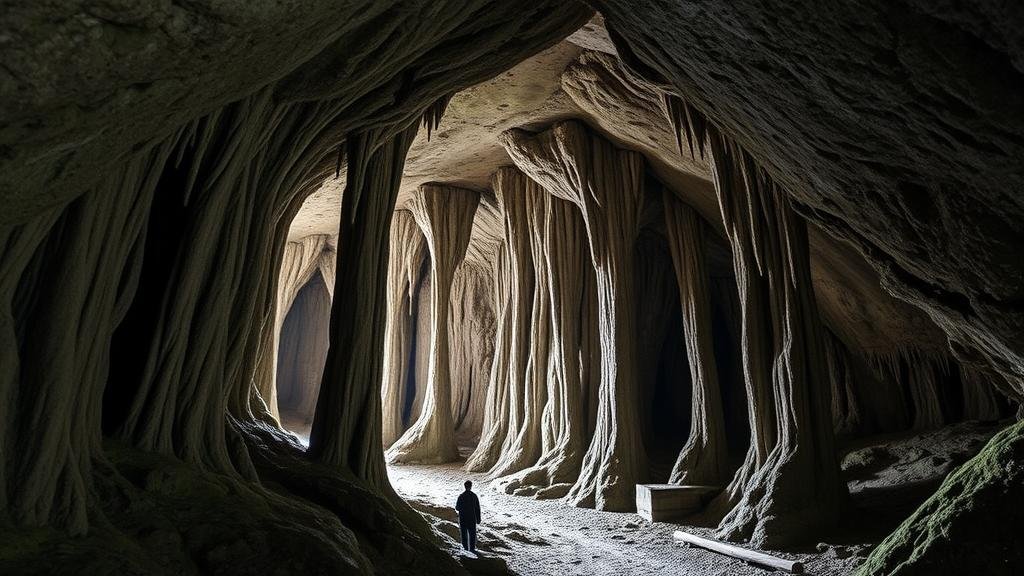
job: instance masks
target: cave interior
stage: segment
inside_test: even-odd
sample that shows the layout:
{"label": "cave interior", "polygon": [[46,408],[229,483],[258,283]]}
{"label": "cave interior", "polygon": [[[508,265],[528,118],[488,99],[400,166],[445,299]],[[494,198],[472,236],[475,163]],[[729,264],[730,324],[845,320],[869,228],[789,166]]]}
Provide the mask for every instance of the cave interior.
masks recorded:
{"label": "cave interior", "polygon": [[[759,574],[761,568],[674,541],[675,530],[799,563],[810,573],[871,575],[1020,574],[1024,567],[1024,187],[1024,8],[1011,4],[862,0],[826,6],[813,2],[390,0],[350,3],[197,1],[182,3],[11,3],[0,27],[0,574],[663,574]],[[452,506],[464,479],[473,479],[486,511],[478,554],[461,550]],[[693,505],[659,520],[640,494],[678,494]]]}

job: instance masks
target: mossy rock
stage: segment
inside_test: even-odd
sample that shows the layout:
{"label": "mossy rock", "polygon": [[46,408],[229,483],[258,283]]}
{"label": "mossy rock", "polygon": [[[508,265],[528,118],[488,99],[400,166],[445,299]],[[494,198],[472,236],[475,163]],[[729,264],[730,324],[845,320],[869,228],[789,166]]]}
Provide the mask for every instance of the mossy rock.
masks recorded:
{"label": "mossy rock", "polygon": [[980,453],[946,478],[938,491],[895,531],[878,546],[857,572],[857,576],[931,576],[972,574],[1003,575],[1020,574],[1024,567],[1024,547],[1020,547],[1020,530],[1024,523],[1024,511],[1019,504],[1024,501],[1024,422],[1017,422],[995,436]]}

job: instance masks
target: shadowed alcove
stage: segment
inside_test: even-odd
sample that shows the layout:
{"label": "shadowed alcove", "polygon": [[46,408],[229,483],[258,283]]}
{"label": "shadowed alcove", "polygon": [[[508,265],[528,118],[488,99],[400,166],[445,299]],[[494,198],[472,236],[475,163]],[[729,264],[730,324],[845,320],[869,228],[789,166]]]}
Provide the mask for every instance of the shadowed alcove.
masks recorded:
{"label": "shadowed alcove", "polygon": [[329,327],[331,298],[322,275],[318,272],[298,292],[281,328],[277,368],[277,397],[282,426],[307,438],[312,422],[329,343]]}

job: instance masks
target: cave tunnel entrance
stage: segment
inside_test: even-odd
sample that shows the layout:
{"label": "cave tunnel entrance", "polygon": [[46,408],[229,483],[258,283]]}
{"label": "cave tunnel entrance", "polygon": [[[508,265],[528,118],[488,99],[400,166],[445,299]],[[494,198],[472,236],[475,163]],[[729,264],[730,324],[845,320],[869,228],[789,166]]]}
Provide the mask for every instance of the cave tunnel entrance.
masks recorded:
{"label": "cave tunnel entrance", "polygon": [[284,428],[294,433],[307,443],[313,419],[329,344],[329,334],[331,299],[322,274],[317,272],[298,292],[281,328],[277,368],[277,397],[281,423]]}

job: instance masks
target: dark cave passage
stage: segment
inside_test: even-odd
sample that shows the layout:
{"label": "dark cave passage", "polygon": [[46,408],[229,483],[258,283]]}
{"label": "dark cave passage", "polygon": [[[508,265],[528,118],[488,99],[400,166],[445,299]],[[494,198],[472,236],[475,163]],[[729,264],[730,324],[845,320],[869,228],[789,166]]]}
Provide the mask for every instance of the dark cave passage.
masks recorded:
{"label": "dark cave passage", "polygon": [[[254,566],[273,574],[758,574],[756,563],[821,575],[1016,574],[1024,572],[1024,549],[1015,537],[1024,518],[1024,309],[1024,202],[1024,14],[1016,5],[859,0],[842,4],[599,0],[228,3],[196,2],[134,4],[130,10],[56,3],[5,5],[0,23],[0,545],[0,574],[248,574]],[[454,500],[470,479],[483,506],[477,551],[462,550]]]}
{"label": "dark cave passage", "polygon": [[277,365],[277,393],[281,424],[285,429],[297,434],[308,442],[308,435],[311,428],[329,343],[329,329],[331,298],[321,274],[317,273],[298,293],[282,324]]}

